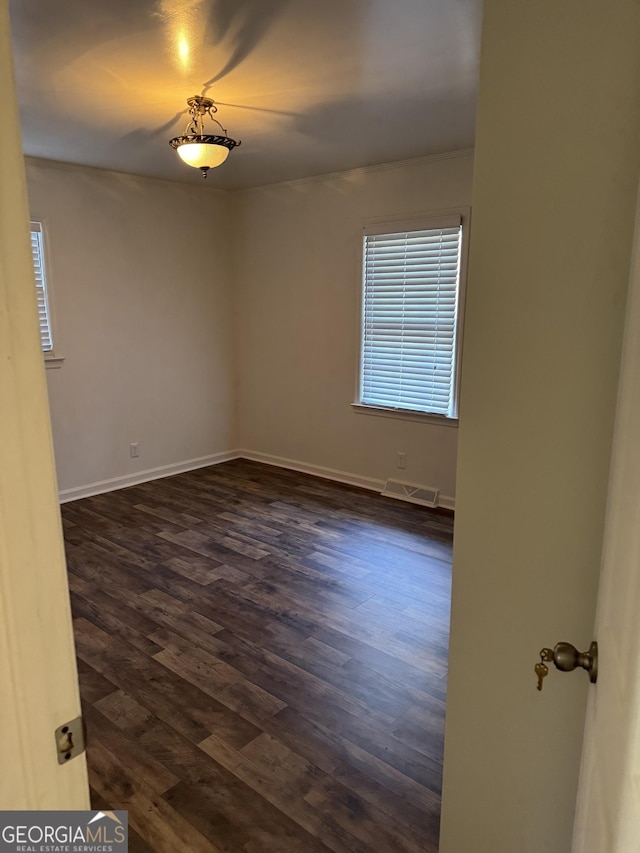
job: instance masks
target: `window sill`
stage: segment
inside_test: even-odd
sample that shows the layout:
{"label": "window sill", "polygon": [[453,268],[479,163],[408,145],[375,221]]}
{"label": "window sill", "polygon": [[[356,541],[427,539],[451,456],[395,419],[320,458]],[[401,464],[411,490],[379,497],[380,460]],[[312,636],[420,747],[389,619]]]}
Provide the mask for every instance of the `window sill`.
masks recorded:
{"label": "window sill", "polygon": [[45,356],[44,360],[46,369],[56,369],[61,368],[65,360],[65,357]]}
{"label": "window sill", "polygon": [[444,416],[422,412],[380,407],[359,403],[352,403],[351,405],[354,412],[358,414],[370,415],[432,424],[445,427],[454,428],[458,427],[458,418],[448,418]]}

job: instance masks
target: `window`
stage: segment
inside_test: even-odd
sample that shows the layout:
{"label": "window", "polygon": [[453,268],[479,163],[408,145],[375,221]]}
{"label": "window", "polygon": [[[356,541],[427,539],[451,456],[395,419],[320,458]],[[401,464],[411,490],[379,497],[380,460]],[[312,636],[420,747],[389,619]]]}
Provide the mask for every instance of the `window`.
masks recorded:
{"label": "window", "polygon": [[35,278],[38,310],[41,345],[45,356],[53,354],[53,341],[51,327],[51,315],[48,296],[44,255],[42,226],[40,222],[31,221],[31,247]]}
{"label": "window", "polygon": [[457,393],[461,327],[461,274],[463,247],[463,217],[457,215],[415,223],[391,223],[365,228],[363,251],[363,318],[359,402],[362,406],[441,416],[448,419],[457,418]]}

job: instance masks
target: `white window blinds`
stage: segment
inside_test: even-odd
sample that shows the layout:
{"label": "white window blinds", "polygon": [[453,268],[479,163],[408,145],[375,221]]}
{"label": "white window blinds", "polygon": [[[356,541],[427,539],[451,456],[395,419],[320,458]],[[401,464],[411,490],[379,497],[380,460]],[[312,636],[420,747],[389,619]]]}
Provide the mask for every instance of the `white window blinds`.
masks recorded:
{"label": "white window blinds", "polygon": [[31,247],[36,287],[39,323],[41,343],[43,352],[50,354],[53,350],[53,345],[46,282],[46,277],[44,261],[43,239],[41,223],[37,222],[31,222]]}
{"label": "white window blinds", "polygon": [[457,416],[456,383],[456,340],[457,336],[462,228],[460,216],[455,216],[418,230],[397,230],[374,233],[379,229],[367,229],[364,239],[364,299],[360,402],[368,405],[431,413],[453,418]]}

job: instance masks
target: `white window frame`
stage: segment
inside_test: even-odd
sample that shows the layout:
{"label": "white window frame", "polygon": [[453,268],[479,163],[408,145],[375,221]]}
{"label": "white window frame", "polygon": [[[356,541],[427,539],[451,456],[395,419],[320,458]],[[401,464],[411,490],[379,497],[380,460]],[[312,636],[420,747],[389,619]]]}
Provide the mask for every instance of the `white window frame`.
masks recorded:
{"label": "white window frame", "polygon": [[[56,354],[55,346],[57,337],[54,327],[54,315],[51,280],[51,266],[49,262],[46,229],[43,219],[35,218],[30,221],[30,237],[32,242],[32,235],[34,231],[40,232],[39,249],[42,283],[40,289],[45,301],[45,312],[49,338],[51,345],[51,349],[42,349],[46,369],[58,368],[62,366],[64,358]],[[40,312],[38,310],[39,322],[41,318]],[[43,344],[41,335],[41,345]]]}
{"label": "white window frame", "polygon": [[[372,220],[364,223],[362,231],[360,303],[360,332],[357,380],[355,401],[351,406],[356,413],[439,424],[444,426],[458,427],[458,411],[463,338],[463,331],[470,216],[470,207],[432,211],[418,216],[405,216],[392,219]],[[449,416],[438,413],[367,403],[362,400],[363,358],[365,334],[365,288],[366,284],[365,237],[369,235],[436,229],[457,215],[461,224],[460,262],[458,290],[455,340],[455,363],[453,375],[454,416]]]}

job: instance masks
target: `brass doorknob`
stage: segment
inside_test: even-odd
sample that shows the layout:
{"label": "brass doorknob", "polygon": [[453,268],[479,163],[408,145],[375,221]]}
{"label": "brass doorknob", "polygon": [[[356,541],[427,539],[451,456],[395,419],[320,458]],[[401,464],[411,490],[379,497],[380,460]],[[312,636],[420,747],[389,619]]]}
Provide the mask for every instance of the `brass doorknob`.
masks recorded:
{"label": "brass doorknob", "polygon": [[561,642],[556,645],[553,650],[545,648],[541,652],[541,661],[553,661],[557,669],[564,672],[569,672],[581,667],[588,672],[591,683],[596,683],[598,674],[598,643],[594,641],[586,652],[580,652],[573,644],[566,642]]}

